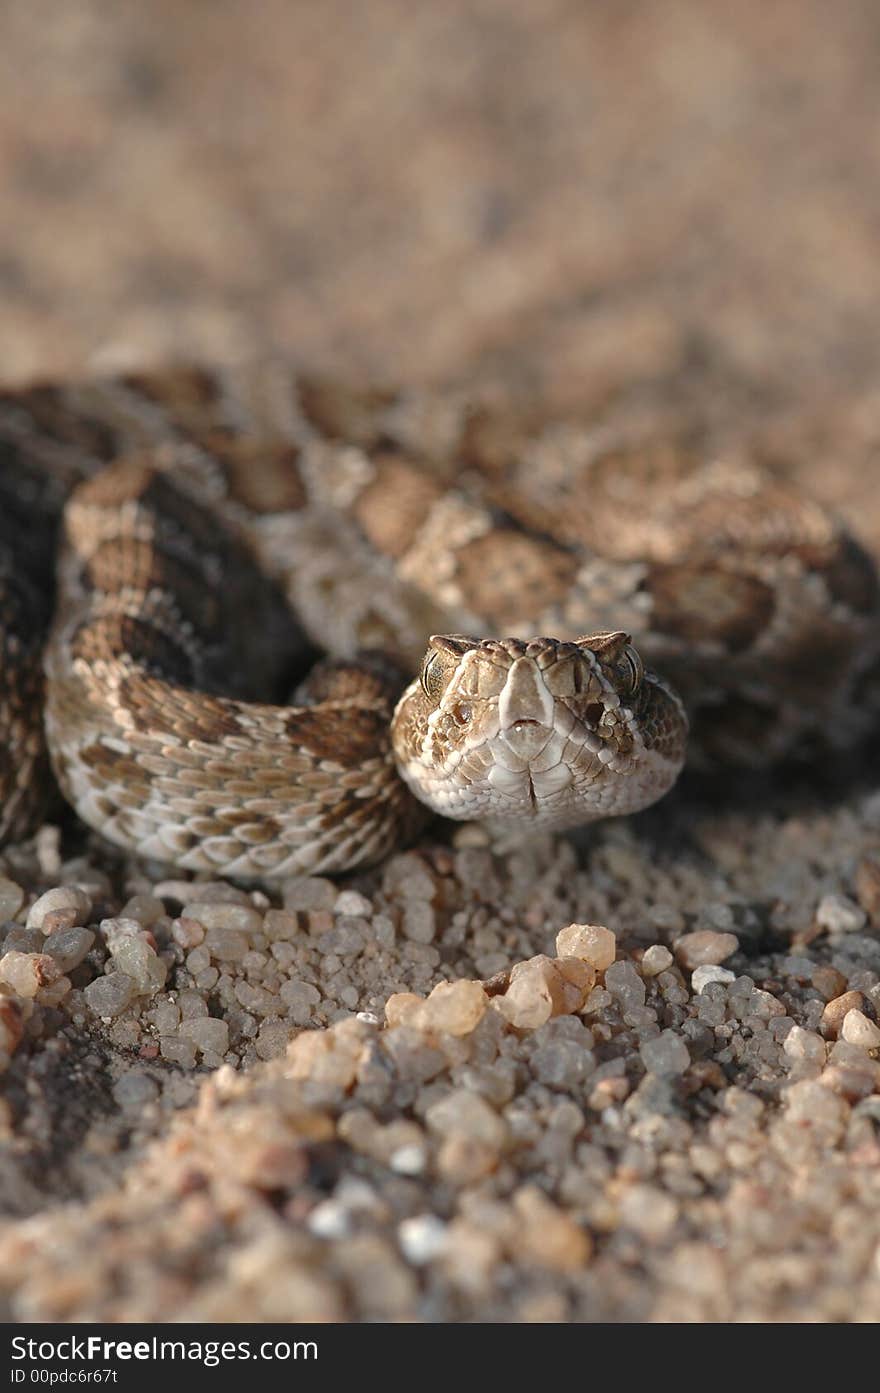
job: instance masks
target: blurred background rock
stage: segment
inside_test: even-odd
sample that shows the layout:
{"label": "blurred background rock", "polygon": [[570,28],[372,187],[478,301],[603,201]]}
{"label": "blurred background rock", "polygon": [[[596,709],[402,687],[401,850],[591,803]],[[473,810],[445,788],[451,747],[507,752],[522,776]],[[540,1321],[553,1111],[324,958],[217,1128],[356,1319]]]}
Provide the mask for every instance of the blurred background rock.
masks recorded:
{"label": "blurred background rock", "polygon": [[880,548],[880,507],[873,484],[880,430],[877,372],[880,313],[880,8],[871,0],[737,0],[456,0],[413,5],[410,0],[150,0],[37,0],[0,9],[0,371],[9,380],[192,357],[218,362],[282,352],[298,363],[405,381],[504,373],[568,409],[647,399],[708,421],[725,438],[754,438],[825,497],[842,505],[868,540]]}

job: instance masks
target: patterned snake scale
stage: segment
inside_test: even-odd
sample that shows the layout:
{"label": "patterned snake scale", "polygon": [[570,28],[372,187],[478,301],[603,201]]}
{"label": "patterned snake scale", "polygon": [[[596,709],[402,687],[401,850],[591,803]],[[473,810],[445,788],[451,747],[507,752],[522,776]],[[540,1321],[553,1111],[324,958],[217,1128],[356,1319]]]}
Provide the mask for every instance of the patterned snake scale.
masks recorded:
{"label": "patterned snake scale", "polygon": [[0,839],[23,836],[40,810],[51,767],[64,795],[83,820],[119,846],[184,868],[259,880],[367,866],[413,838],[429,807],[454,819],[484,819],[506,836],[571,825],[644,807],[668,790],[683,764],[689,713],[695,759],[763,765],[805,748],[853,744],[873,718],[867,696],[880,650],[877,585],[871,560],[825,510],[747,460],[714,461],[656,441],[626,444],[577,422],[536,422],[455,391],[394,393],[303,379],[281,369],[218,375],[192,370],[0,393]]}

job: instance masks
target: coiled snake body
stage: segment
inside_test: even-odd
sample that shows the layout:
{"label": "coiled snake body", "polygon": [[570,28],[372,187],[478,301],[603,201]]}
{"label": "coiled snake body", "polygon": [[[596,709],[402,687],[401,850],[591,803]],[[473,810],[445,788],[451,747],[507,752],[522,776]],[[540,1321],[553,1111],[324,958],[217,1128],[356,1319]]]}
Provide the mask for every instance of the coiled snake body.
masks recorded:
{"label": "coiled snake body", "polygon": [[[362,391],[275,373],[218,375],[186,370],[64,387],[36,387],[0,395],[0,837],[18,837],[31,822],[45,783],[46,744],[60,789],[84,820],[120,846],[190,869],[265,879],[369,865],[412,837],[428,805],[452,818],[484,818],[527,833],[640,809],[667,790],[684,761],[688,706],[697,757],[766,763],[810,742],[852,743],[872,717],[862,692],[878,650],[878,592],[870,559],[824,510],[748,462],[716,463],[650,443],[624,450],[579,424],[529,425],[459,394]],[[303,676],[317,648],[331,654]]]}

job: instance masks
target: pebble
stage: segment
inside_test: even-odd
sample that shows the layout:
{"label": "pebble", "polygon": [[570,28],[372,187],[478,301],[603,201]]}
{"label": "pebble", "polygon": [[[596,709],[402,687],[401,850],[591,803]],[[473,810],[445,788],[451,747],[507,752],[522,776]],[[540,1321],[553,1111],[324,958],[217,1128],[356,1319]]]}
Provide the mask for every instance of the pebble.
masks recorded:
{"label": "pebble", "polygon": [[155,942],[151,935],[138,921],[120,916],[115,916],[101,920],[99,927],[101,935],[111,954],[124,943],[134,940]]}
{"label": "pebble", "polygon": [[281,984],[279,991],[279,996],[286,1005],[291,1016],[296,1024],[306,1024],[310,1018],[313,1010],[321,1000],[321,994],[313,984],[299,979],[290,979]]}
{"label": "pebble", "polygon": [[196,1054],[195,1042],[185,1037],[175,1035],[160,1038],[160,1051],[163,1058],[187,1070],[191,1069],[195,1066]]}
{"label": "pebble", "polygon": [[351,1210],[336,1199],[328,1199],[318,1203],[310,1212],[307,1222],[308,1229],[317,1237],[327,1240],[346,1238],[353,1230],[353,1215]]}
{"label": "pebble", "polygon": [[571,1216],[554,1205],[537,1185],[527,1185],[520,1188],[513,1197],[513,1205],[517,1220],[517,1228],[511,1254],[516,1261],[567,1273],[578,1271],[589,1261],[592,1246],[589,1236]]}
{"label": "pebble", "polygon": [[23,1035],[25,1023],[25,1007],[14,997],[0,996],[0,1054],[11,1057],[20,1042]]}
{"label": "pebble", "polygon": [[590,964],[574,958],[552,959],[542,954],[515,965],[511,973],[510,983],[503,996],[493,998],[493,1005],[513,1027],[526,1030],[536,1029],[555,1015],[578,1012],[585,1004],[593,983],[594,971]]}
{"label": "pebble", "polygon": [[373,906],[370,900],[360,893],[350,890],[346,890],[338,894],[333,906],[333,914],[371,918],[373,911]]}
{"label": "pebble", "polygon": [[654,1039],[643,1041],[638,1050],[647,1073],[662,1077],[675,1077],[683,1074],[690,1064],[690,1056],[688,1048],[683,1039],[672,1030],[667,1029]]}
{"label": "pebble", "polygon": [[727,931],[733,927],[735,921],[733,907],[728,903],[721,901],[707,903],[701,906],[697,916],[697,922],[700,929],[704,926],[713,930]]}
{"label": "pebble", "polygon": [[301,935],[302,931],[297,913],[284,910],[269,909],[266,913],[263,920],[263,930],[267,939],[273,942],[278,941],[290,942],[298,939]]}
{"label": "pebble", "polygon": [[50,955],[13,951],[4,954],[0,961],[0,979],[6,982],[18,996],[28,999],[34,998],[42,989],[50,986],[60,978],[60,967]]}
{"label": "pebble", "polygon": [[332,910],[339,894],[338,887],[330,880],[318,877],[299,877],[285,882],[282,889],[284,908],[288,910],[304,911],[321,910]]}
{"label": "pebble", "polygon": [[533,1073],[540,1082],[550,1088],[577,1092],[595,1070],[595,1058],[588,1046],[590,1037],[586,1036],[584,1044],[565,1039],[546,1043],[534,1051],[529,1062]]}
{"label": "pebble", "polygon": [[416,1018],[420,1028],[460,1037],[469,1035],[476,1027],[488,1008],[488,999],[480,982],[467,979],[460,979],[454,982],[441,982],[432,991],[425,1002],[421,1005]]}
{"label": "pebble", "polygon": [[[369,933],[369,924],[366,920],[346,917],[339,917],[330,929],[320,935],[317,941],[318,950],[323,954],[337,954],[341,957],[358,955],[363,949]],[[247,965],[247,954],[243,965]]]}
{"label": "pebble", "polygon": [[205,935],[205,929],[199,922],[187,916],[183,916],[173,921],[171,931],[173,940],[186,950],[196,947],[204,941]]}
{"label": "pebble", "polygon": [[814,1032],[806,1030],[796,1024],[787,1034],[783,1043],[783,1051],[790,1059],[816,1064],[824,1064],[826,1057],[826,1045],[822,1037]]}
{"label": "pebble", "polygon": [[209,903],[194,901],[186,906],[186,917],[194,919],[209,931],[233,931],[245,936],[258,933],[262,930],[263,916],[250,906],[232,903]]}
{"label": "pebble", "polygon": [[644,1007],[646,996],[645,982],[639,974],[633,962],[623,959],[610,964],[605,973],[605,987],[619,1003],[622,1011],[626,1012],[633,1007]]}
{"label": "pebble", "polygon": [[120,938],[111,953],[119,971],[125,974],[134,982],[137,993],[143,995],[153,994],[164,986],[167,975],[167,966],[142,935]]}
{"label": "pebble", "polygon": [[132,1069],[123,1074],[113,1086],[113,1095],[119,1105],[128,1111],[139,1111],[150,1103],[155,1102],[159,1095],[159,1087],[153,1078],[140,1070]]}
{"label": "pebble", "polygon": [[257,1055],[264,1060],[281,1057],[285,1052],[291,1037],[291,1029],[287,1023],[274,1019],[266,1019],[260,1027],[255,1042]]}
{"label": "pebble", "polygon": [[847,981],[845,976],[835,968],[829,965],[815,967],[810,978],[811,983],[827,1002],[842,995],[846,991]]}
{"label": "pebble", "polygon": [[118,971],[97,978],[84,988],[83,995],[88,1006],[93,1013],[101,1017],[115,1017],[125,1008],[137,993],[137,984],[125,973]]}
{"label": "pebble", "polygon": [[665,931],[670,935],[678,933],[684,926],[684,919],[679,909],[671,905],[663,904],[655,904],[648,907],[648,919],[654,927]]}
{"label": "pebble", "polygon": [[410,1217],[398,1225],[397,1234],[401,1250],[406,1258],[417,1266],[421,1266],[440,1256],[445,1249],[447,1238],[447,1225],[440,1219],[429,1212]]}
{"label": "pebble", "polygon": [[578,958],[590,963],[597,972],[605,971],[614,962],[616,954],[616,935],[604,926],[572,923],[558,932],[556,939],[557,957],[567,957]]}
{"label": "pebble", "polygon": [[165,998],[159,1000],[148,1014],[147,1019],[149,1019],[159,1034],[170,1034],[176,1031],[181,1018],[180,1008],[176,1003]]}
{"label": "pebble", "polygon": [[821,1024],[825,1033],[835,1037],[839,1034],[846,1015],[852,1010],[861,1011],[866,1004],[866,999],[860,991],[848,991],[829,1001],[822,1012]]}
{"label": "pebble", "polygon": [[880,859],[876,856],[866,856],[861,859],[856,868],[854,883],[855,892],[859,903],[873,925],[880,925]]}
{"label": "pebble", "polygon": [[425,944],[431,943],[434,939],[436,934],[436,916],[432,905],[424,900],[414,900],[405,904],[403,914],[402,925],[404,936],[413,942]]}
{"label": "pebble", "polygon": [[765,1020],[775,1017],[781,1017],[785,1015],[785,1006],[773,994],[757,988],[750,996],[748,1000],[748,1012],[749,1016]]}
{"label": "pebble", "polygon": [[842,934],[859,931],[865,925],[867,918],[865,911],[849,897],[841,894],[827,894],[820,900],[815,913],[815,921],[818,926],[826,930],[832,935]]}
{"label": "pebble", "polygon": [[437,889],[435,878],[421,856],[414,852],[410,852],[391,857],[383,871],[383,890],[392,899],[399,898],[421,900],[431,900],[435,897]]}
{"label": "pebble", "polygon": [[90,930],[80,927],[72,927],[57,930],[46,937],[43,950],[54,958],[62,972],[69,971],[81,963],[91,948],[95,940],[95,934]]}
{"label": "pebble", "polygon": [[843,1098],[823,1083],[811,1080],[803,1080],[789,1086],[785,1091],[785,1108],[790,1119],[818,1131],[826,1142],[833,1141],[841,1135],[848,1115],[848,1107]]}
{"label": "pebble", "polygon": [[197,881],[167,880],[160,882],[153,887],[153,895],[157,898],[175,900],[185,907],[195,903],[213,904],[230,903],[248,905],[252,897],[242,889],[224,881]]}
{"label": "pebble", "polygon": [[27,953],[43,953],[45,946],[45,938],[42,932],[37,930],[29,930],[20,925],[13,924],[3,939],[3,952],[17,951]]}
{"label": "pebble", "polygon": [[635,1231],[642,1238],[651,1243],[659,1243],[666,1239],[674,1227],[678,1218],[679,1208],[674,1198],[656,1186],[637,1183],[628,1188],[621,1198],[619,1215],[621,1224]]}
{"label": "pebble", "polygon": [[735,973],[728,969],[707,964],[696,968],[693,972],[691,978],[691,983],[693,991],[698,994],[702,993],[706,986],[712,983],[729,983],[736,980]]}
{"label": "pebble", "polygon": [[136,895],[127,901],[120,912],[120,917],[133,919],[144,927],[150,927],[165,915],[165,907],[162,900],[153,895]]}
{"label": "pebble", "polygon": [[840,1033],[844,1041],[868,1050],[880,1049],[880,1027],[859,1009],[850,1009],[844,1017]]}
{"label": "pebble", "polygon": [[75,886],[52,888],[39,897],[30,908],[26,921],[26,928],[42,929],[46,916],[60,910],[72,913],[74,917],[71,922],[71,926],[79,926],[85,924],[92,908],[91,899],[83,890]]}
{"label": "pebble", "polygon": [[739,949],[739,940],[735,934],[706,929],[684,934],[674,944],[675,954],[684,967],[690,970],[706,965],[716,965],[723,962]]}
{"label": "pebble", "polygon": [[427,1152],[425,1147],[418,1143],[408,1143],[394,1150],[389,1159],[389,1166],[395,1173],[407,1176],[416,1176],[424,1173],[427,1163]]}
{"label": "pebble", "polygon": [[669,968],[673,962],[673,956],[665,945],[655,944],[646,949],[639,965],[642,977],[653,977],[658,975]]}
{"label": "pebble", "polygon": [[287,1070],[292,1079],[310,1079],[319,1084],[346,1089],[354,1084],[364,1044],[372,1032],[369,1027],[354,1019],[345,1019],[328,1031],[305,1030],[290,1041],[287,1051]]}
{"label": "pebble", "polygon": [[454,1089],[427,1110],[425,1120],[430,1129],[442,1135],[457,1135],[486,1144],[490,1148],[497,1151],[504,1145],[507,1137],[507,1127],[504,1121],[484,1099],[465,1089]]}
{"label": "pebble", "polygon": [[385,1007],[385,1015],[387,1024],[391,1027],[417,1022],[424,1003],[424,998],[415,993],[409,992],[393,993],[387,1000]]}
{"label": "pebble", "polygon": [[220,1055],[225,1054],[229,1047],[229,1026],[225,1020],[204,1016],[182,1020],[178,1031],[179,1035],[191,1040],[202,1054],[210,1052]]}
{"label": "pebble", "polygon": [[25,896],[24,890],[12,880],[5,878],[0,878],[0,922],[11,920],[15,918],[22,906]]}
{"label": "pebble", "polygon": [[209,956],[220,961],[239,962],[243,959],[248,950],[248,940],[245,934],[232,928],[212,927],[207,929],[203,946]]}
{"label": "pebble", "polygon": [[177,1008],[181,1019],[189,1020],[208,1016],[209,1012],[207,1003],[201,994],[195,991],[183,990],[177,994]]}

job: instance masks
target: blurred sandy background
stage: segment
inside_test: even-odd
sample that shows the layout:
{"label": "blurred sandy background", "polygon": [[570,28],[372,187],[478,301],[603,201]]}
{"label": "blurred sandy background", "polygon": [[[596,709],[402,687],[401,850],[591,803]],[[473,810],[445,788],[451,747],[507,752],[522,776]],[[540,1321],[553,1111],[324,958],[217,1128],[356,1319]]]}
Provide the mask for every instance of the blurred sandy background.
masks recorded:
{"label": "blurred sandy background", "polygon": [[0,5],[0,370],[8,380],[189,356],[221,361],[282,351],[299,362],[396,379],[444,378],[499,371],[539,387],[563,407],[648,397],[710,421],[724,435],[754,436],[849,513],[880,547],[880,508],[873,496],[880,422],[877,376],[880,305],[880,8],[870,0],[737,0],[445,0],[436,4],[348,0],[67,0],[63,2]]}

